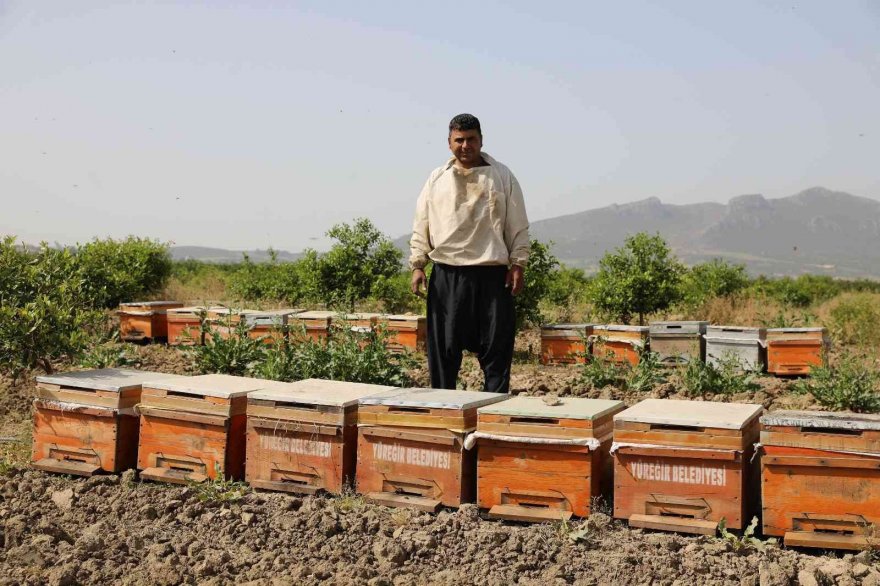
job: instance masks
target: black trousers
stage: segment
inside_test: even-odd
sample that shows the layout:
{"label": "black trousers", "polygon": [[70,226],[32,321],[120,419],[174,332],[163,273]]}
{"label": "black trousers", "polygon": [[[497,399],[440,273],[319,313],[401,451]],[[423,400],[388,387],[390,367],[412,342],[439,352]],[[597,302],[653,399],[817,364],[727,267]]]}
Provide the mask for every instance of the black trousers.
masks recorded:
{"label": "black trousers", "polygon": [[428,362],[432,388],[455,389],[464,349],[476,353],[485,378],[484,391],[508,393],[515,334],[515,309],[513,295],[505,285],[507,266],[453,266],[434,263],[429,283],[427,301],[427,338]]}

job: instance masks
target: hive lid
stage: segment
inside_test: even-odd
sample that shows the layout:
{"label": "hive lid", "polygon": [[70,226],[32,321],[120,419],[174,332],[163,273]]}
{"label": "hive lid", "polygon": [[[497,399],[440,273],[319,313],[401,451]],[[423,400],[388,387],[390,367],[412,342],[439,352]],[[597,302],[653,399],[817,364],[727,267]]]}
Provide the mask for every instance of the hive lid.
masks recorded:
{"label": "hive lid", "polygon": [[144,381],[143,386],[148,388],[202,396],[209,396],[228,399],[246,395],[251,392],[264,387],[268,381],[258,379],[219,374],[210,374],[190,377],[180,377],[180,379],[152,379]]}
{"label": "hive lid", "polygon": [[287,317],[304,311],[300,309],[278,309],[276,310],[245,310],[240,313],[242,317],[248,325],[265,324],[273,324],[284,323]]}
{"label": "hive lid", "polygon": [[296,319],[324,319],[331,318],[337,315],[337,312],[327,311],[318,311],[314,310],[312,311],[306,311],[298,313],[293,317]]}
{"label": "hive lid", "polygon": [[380,318],[384,315],[380,313],[362,312],[358,312],[354,313],[343,314],[342,316],[344,319],[353,320]]}
{"label": "hive lid", "polygon": [[824,428],[850,430],[880,430],[880,414],[859,414],[847,412],[827,412],[784,410],[780,410],[769,413],[761,418],[761,423],[766,426]]}
{"label": "hive lid", "polygon": [[622,401],[567,397],[559,399],[560,404],[554,405],[548,405],[542,397],[532,397],[516,396],[505,401],[482,407],[477,411],[482,414],[562,418],[567,419],[593,420],[620,410],[624,405]]}
{"label": "hive lid", "polygon": [[760,415],[763,410],[762,405],[679,400],[647,399],[614,416],[614,421],[672,425],[691,427],[702,427],[741,430],[752,420]]}
{"label": "hive lid", "polygon": [[187,307],[171,308],[167,309],[168,313],[198,313],[203,311],[207,311],[208,308],[201,306],[185,306]]}
{"label": "hive lid", "polygon": [[508,399],[508,394],[457,390],[418,388],[403,388],[387,392],[380,395],[363,398],[359,401],[361,405],[376,405],[422,407],[461,410],[475,408]]}
{"label": "hive lid", "polygon": [[676,333],[689,334],[705,332],[708,325],[708,321],[660,321],[649,324],[650,334],[656,334],[660,333],[669,334]]}
{"label": "hive lid", "polygon": [[644,333],[649,331],[649,327],[647,326],[626,325],[610,324],[611,325],[606,324],[602,325],[595,325],[594,329],[609,331],[618,331],[635,332]]}
{"label": "hive lid", "polygon": [[772,332],[777,333],[799,333],[822,332],[826,331],[824,327],[799,327],[795,328],[770,328],[766,330],[768,333]]}
{"label": "hive lid", "polygon": [[155,372],[113,368],[105,369],[71,372],[40,376],[36,378],[38,383],[52,384],[75,388],[118,392],[141,387],[144,382],[162,379],[168,379],[173,380],[190,378],[185,376],[167,374]]}
{"label": "hive lid", "polygon": [[409,321],[415,321],[424,320],[427,318],[422,315],[398,314],[384,314],[379,317],[380,320]]}
{"label": "hive lid", "polygon": [[153,307],[157,306],[174,305],[172,304],[182,305],[182,303],[175,301],[146,301],[142,302],[129,302],[119,303],[120,307],[146,306]]}
{"label": "hive lid", "polygon": [[358,404],[359,400],[364,397],[379,395],[385,392],[396,390],[397,387],[318,379],[307,379],[291,383],[281,383],[277,386],[262,388],[248,395],[249,399],[291,402],[338,407],[347,407]]}
{"label": "hive lid", "polygon": [[542,329],[555,330],[585,330],[590,328],[594,328],[597,324],[587,323],[561,323],[557,324],[545,324],[541,326]]}

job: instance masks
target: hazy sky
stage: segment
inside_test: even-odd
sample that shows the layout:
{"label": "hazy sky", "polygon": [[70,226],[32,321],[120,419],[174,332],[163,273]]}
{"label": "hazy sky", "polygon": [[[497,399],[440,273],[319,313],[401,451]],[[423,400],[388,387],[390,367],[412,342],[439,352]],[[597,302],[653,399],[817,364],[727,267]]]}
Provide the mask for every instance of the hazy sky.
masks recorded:
{"label": "hazy sky", "polygon": [[880,199],[880,5],[878,1],[753,2],[659,1],[430,3],[426,2],[115,2],[0,0],[0,229],[24,240],[71,243],[99,236],[145,235],[186,245],[297,250],[324,243],[321,235],[334,223],[365,215],[395,238],[409,230],[416,198],[430,170],[447,160],[446,129],[450,116],[467,110],[482,119],[486,151],[512,168],[524,189],[531,220],[657,196],[667,203],[722,201],[747,192],[779,198],[815,185]]}

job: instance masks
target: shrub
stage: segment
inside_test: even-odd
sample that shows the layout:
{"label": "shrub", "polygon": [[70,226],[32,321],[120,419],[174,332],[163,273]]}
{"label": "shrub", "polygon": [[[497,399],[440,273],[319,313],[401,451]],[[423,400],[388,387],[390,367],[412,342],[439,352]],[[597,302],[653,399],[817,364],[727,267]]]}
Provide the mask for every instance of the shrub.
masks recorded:
{"label": "shrub", "polygon": [[580,370],[579,381],[580,382],[591,388],[600,389],[609,386],[620,388],[625,386],[628,374],[626,366],[608,361],[596,359],[588,359]]}
{"label": "shrub", "polygon": [[626,380],[626,386],[629,390],[640,393],[650,391],[655,385],[666,381],[665,372],[659,361],[658,354],[653,352],[644,351],[640,353],[640,358],[638,364],[633,368],[629,369],[629,374]]}
{"label": "shrub", "polygon": [[625,323],[629,322],[633,316],[637,316],[642,325],[647,314],[665,309],[680,298],[679,288],[683,267],[673,255],[666,243],[659,235],[651,236],[645,233],[639,233],[626,239],[626,244],[612,252],[606,253],[600,261],[600,268],[591,285],[590,298],[596,308]]}
{"label": "shrub", "polygon": [[407,271],[398,273],[392,277],[382,276],[377,277],[372,287],[371,298],[377,301],[381,306],[383,311],[387,313],[400,313],[411,312],[423,315],[426,311],[425,300],[413,294],[410,287],[411,273]]}
{"label": "shrub", "polygon": [[553,271],[559,264],[558,259],[551,253],[549,245],[536,240],[531,240],[528,265],[524,273],[525,284],[523,289],[515,299],[516,309],[517,329],[521,329],[527,323],[538,325],[542,322],[542,314],[540,310],[539,303],[548,293],[553,277]]}
{"label": "shrub", "polygon": [[680,368],[679,374],[684,392],[688,396],[693,398],[719,394],[734,394],[759,390],[760,386],[755,379],[757,375],[753,372],[742,371],[740,364],[735,356],[728,356],[720,359],[718,366],[698,360],[691,360],[684,366]]}
{"label": "shrub", "polygon": [[874,347],[880,346],[880,299],[876,294],[858,293],[843,296],[830,310],[829,329],[835,341],[842,344],[849,344],[861,346]]}
{"label": "shrub", "polygon": [[244,376],[259,365],[265,358],[267,345],[260,339],[249,338],[247,325],[242,321],[233,325],[227,320],[221,320],[219,324],[215,325],[203,320],[201,329],[205,339],[203,345],[197,345],[186,348],[193,360],[194,366],[197,371],[203,373],[219,373],[240,376]]}
{"label": "shrub", "polygon": [[130,236],[124,240],[98,239],[78,247],[76,253],[77,262],[85,280],[88,297],[93,307],[106,308],[116,307],[120,302],[138,300],[157,292],[163,288],[171,273],[172,264],[167,244],[147,239]]}
{"label": "shrub", "polygon": [[270,250],[270,261],[263,263],[253,263],[247,255],[237,270],[230,275],[228,285],[230,293],[238,299],[250,301],[270,300],[275,301],[283,301],[291,305],[295,305],[308,299],[310,292],[306,286],[302,277],[302,265],[296,262],[278,262],[276,253]]}
{"label": "shrub", "polygon": [[862,413],[872,413],[880,411],[880,373],[878,373],[876,360],[870,366],[863,358],[849,352],[839,357],[834,367],[827,364],[812,369],[810,378],[799,381],[793,386],[796,392],[812,394],[819,404],[833,410],[845,410]]}
{"label": "shrub", "polygon": [[841,284],[829,276],[801,275],[795,279],[788,277],[777,279],[769,279],[763,276],[756,279],[753,283],[751,289],[758,293],[772,298],[786,305],[796,307],[807,307],[812,304],[830,299],[841,291]]}
{"label": "shrub", "polygon": [[681,284],[681,298],[687,305],[694,306],[701,304],[714,297],[729,297],[743,290],[749,283],[745,265],[729,263],[721,259],[713,259],[712,261],[695,265],[685,272]]}

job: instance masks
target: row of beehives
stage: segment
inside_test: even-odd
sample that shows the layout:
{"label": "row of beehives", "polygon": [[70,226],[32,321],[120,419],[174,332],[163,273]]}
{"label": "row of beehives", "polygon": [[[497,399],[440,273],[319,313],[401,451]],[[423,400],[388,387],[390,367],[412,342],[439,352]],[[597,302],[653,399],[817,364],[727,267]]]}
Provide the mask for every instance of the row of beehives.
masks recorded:
{"label": "row of beehives", "polygon": [[221,306],[195,306],[185,307],[183,303],[167,301],[122,303],[118,311],[121,337],[124,341],[138,342],[167,340],[170,345],[202,345],[205,340],[202,324],[207,321],[211,335],[226,336],[243,321],[250,337],[263,339],[267,343],[273,343],[277,336],[287,336],[289,331],[301,331],[313,339],[325,339],[331,331],[331,323],[335,320],[340,321],[353,328],[374,328],[380,324],[388,333],[387,345],[394,350],[420,350],[424,347],[426,332],[426,321],[425,316],[370,313],[341,314],[328,311],[309,311],[301,309],[254,310],[247,309],[235,310]]}
{"label": "row of beehives", "polygon": [[700,360],[717,365],[722,361],[733,360],[744,370],[765,371],[779,375],[808,375],[812,368],[821,364],[823,355],[829,344],[825,327],[793,328],[767,328],[711,325],[704,321],[668,321],[652,323],[648,326],[581,324],[555,324],[542,326],[542,359],[544,363],[572,363],[585,361],[588,355],[607,360],[637,364],[643,349],[656,353],[662,365],[683,365],[692,360]]}
{"label": "row of beehives", "polygon": [[523,521],[557,520],[589,515],[596,497],[613,497],[614,515],[638,527],[713,535],[722,518],[729,528],[743,529],[763,502],[763,533],[784,536],[786,544],[827,548],[862,548],[873,545],[873,525],[880,522],[880,416],[814,412],[776,412],[763,416],[761,405],[648,399],[628,409],[619,401],[567,398],[520,397],[465,391],[398,388],[318,380],[287,383],[221,375],[187,377],[109,369],[38,377],[33,453],[34,467],[48,471],[85,475],[137,467],[143,479],[178,482],[244,477],[254,488],[302,493],[339,492],[347,481],[374,503],[431,510],[475,501],[494,518]]}

